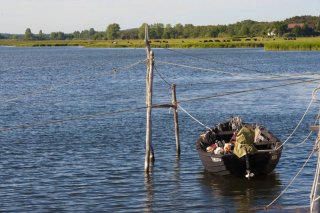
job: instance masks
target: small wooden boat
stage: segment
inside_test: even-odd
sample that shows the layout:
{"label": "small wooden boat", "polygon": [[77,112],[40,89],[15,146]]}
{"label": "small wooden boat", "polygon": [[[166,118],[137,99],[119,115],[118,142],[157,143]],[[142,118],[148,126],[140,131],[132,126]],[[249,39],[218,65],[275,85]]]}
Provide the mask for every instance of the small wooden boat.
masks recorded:
{"label": "small wooden boat", "polygon": [[266,175],[272,172],[276,166],[281,156],[282,146],[278,138],[262,126],[255,124],[242,123],[240,117],[235,117],[226,122],[218,125],[202,134],[200,136],[196,143],[196,148],[205,170],[217,175],[228,175],[230,174],[238,176],[244,175],[248,178],[252,177],[255,175]]}

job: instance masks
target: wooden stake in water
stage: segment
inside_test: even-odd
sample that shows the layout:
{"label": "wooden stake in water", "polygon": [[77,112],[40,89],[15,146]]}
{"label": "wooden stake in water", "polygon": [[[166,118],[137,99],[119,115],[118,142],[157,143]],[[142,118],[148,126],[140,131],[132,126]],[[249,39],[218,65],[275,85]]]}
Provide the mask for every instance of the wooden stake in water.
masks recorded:
{"label": "wooden stake in water", "polygon": [[145,173],[149,173],[150,167],[150,162],[155,160],[154,159],[154,155],[152,147],[152,121],[151,117],[152,113],[152,98],[153,78],[154,60],[154,56],[152,50],[151,52],[150,44],[148,40],[148,28],[146,24],[145,31],[145,42],[147,54],[147,64],[146,85],[146,108],[147,106],[146,113],[146,146],[145,167]]}
{"label": "wooden stake in water", "polygon": [[175,131],[176,147],[176,152],[177,156],[180,156],[180,145],[179,132],[178,115],[177,108],[178,108],[176,96],[176,85],[174,84],[172,84],[172,103],[174,111],[174,121]]}

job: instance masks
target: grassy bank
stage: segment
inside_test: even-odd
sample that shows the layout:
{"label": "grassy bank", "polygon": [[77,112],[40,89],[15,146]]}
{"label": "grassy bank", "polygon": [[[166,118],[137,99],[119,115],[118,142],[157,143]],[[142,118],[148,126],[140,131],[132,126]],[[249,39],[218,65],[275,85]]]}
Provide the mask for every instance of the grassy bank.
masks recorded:
{"label": "grassy bank", "polygon": [[319,51],[320,49],[320,38],[318,37],[314,37],[316,38],[299,38],[293,41],[288,41],[288,40],[269,42],[264,45],[265,50],[287,51],[293,50],[312,51]]}
{"label": "grassy bank", "polygon": [[[156,48],[263,48],[266,50],[308,50],[320,50],[320,37],[315,38],[298,38],[294,40],[286,40],[282,38],[258,38],[224,39],[220,38],[210,39],[183,39],[151,40],[151,47]],[[14,40],[5,39],[0,41],[0,45],[5,46],[35,47],[41,47],[48,46],[46,47],[62,46],[79,46],[91,48],[143,48],[145,43],[141,40],[117,40],[113,41],[89,40],[54,40],[36,41]]]}

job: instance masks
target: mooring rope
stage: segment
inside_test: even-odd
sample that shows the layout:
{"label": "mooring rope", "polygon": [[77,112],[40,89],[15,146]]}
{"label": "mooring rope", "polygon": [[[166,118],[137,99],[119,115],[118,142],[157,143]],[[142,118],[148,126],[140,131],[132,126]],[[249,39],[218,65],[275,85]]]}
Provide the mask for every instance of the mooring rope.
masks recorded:
{"label": "mooring rope", "polygon": [[299,80],[304,77],[304,78],[311,79],[315,79],[314,77],[310,77],[305,75],[295,75],[293,76],[274,77],[256,77],[244,78],[233,80],[223,80],[219,79],[215,81],[203,82],[184,83],[183,84],[181,83],[177,85],[180,86],[190,86],[199,84],[204,85],[208,84],[211,85],[215,85],[216,87],[217,83],[219,85],[227,83],[228,84],[244,82],[250,82],[248,83],[259,81],[276,81],[274,80],[281,81],[295,81]]}
{"label": "mooring rope", "polygon": [[[209,62],[213,62],[217,64],[227,65],[225,66],[227,66],[236,68],[249,71],[258,73],[266,75],[265,74],[267,73],[264,73],[258,70],[245,68],[246,67],[238,66],[233,64],[227,63],[223,63],[223,62],[211,59],[199,57],[200,56],[196,56],[189,54],[185,53],[169,48],[164,48],[162,49],[177,53],[181,55],[183,55],[194,58],[207,61]],[[276,76],[280,76],[282,75],[270,74],[269,75]]]}
{"label": "mooring rope", "polygon": [[285,188],[286,189],[282,190],[280,194],[270,203],[264,208],[267,209],[277,201],[288,189],[295,180],[300,174],[305,167],[308,162],[313,154],[314,153],[314,149],[313,148],[310,154],[302,166],[297,173],[291,180]]}
{"label": "mooring rope", "polygon": [[[313,132],[314,131],[310,131],[304,140],[300,143],[293,145],[288,144],[287,146],[291,148],[294,148],[304,144],[309,138],[312,134]],[[315,121],[313,125],[316,125],[319,119],[320,114],[320,110],[319,110]]]}
{"label": "mooring rope", "polygon": [[[310,205],[311,211],[309,212],[314,212],[312,210],[315,201],[317,201],[320,197],[320,196],[319,196],[315,198],[316,194],[315,195],[319,182],[319,178],[320,166],[320,162],[319,145],[320,140],[319,136],[319,132],[317,138],[316,143],[317,147],[314,147],[314,150],[318,150],[317,166],[316,169],[315,176],[311,190],[310,197]],[[317,119],[318,117],[319,121],[319,127],[320,125],[319,112]],[[320,112],[320,110],[318,111]]]}
{"label": "mooring rope", "polygon": [[198,119],[193,116],[186,110],[182,107],[180,107],[182,106],[178,104],[177,107],[178,105],[178,109],[179,108],[190,117],[199,124],[209,130],[213,130],[212,129],[203,123],[198,120]]}
{"label": "mooring rope", "polygon": [[132,108],[127,109],[123,109],[115,111],[106,112],[102,112],[91,114],[79,116],[75,116],[67,117],[61,119],[51,120],[41,122],[37,122],[30,124],[19,125],[11,127],[4,127],[0,128],[0,132],[10,131],[20,129],[25,129],[40,126],[45,126],[51,124],[63,123],[63,122],[79,120],[86,120],[93,119],[97,117],[102,116],[113,115],[128,112],[137,111],[142,109],[146,109],[146,106],[142,107]]}
{"label": "mooring rope", "polygon": [[119,72],[119,71],[129,69],[142,63],[146,61],[146,59],[142,59],[144,60],[140,60],[131,64],[126,65],[108,70],[107,73],[103,73],[97,76],[83,78],[76,80],[63,82],[58,85],[54,85],[47,87],[45,87],[41,88],[34,92],[30,92],[14,97],[4,100],[0,100],[0,103],[6,103],[18,100],[25,97],[28,97],[43,93],[43,92],[47,92],[52,91],[58,88],[81,82],[85,80],[91,80],[96,79],[103,76],[111,75],[111,74]]}
{"label": "mooring rope", "polygon": [[171,85],[168,80],[164,77],[163,78],[162,74],[158,71],[156,66],[154,66],[154,68],[156,72],[163,81],[167,86],[171,87],[172,83]]}
{"label": "mooring rope", "polygon": [[277,150],[284,146],[289,140],[297,130],[300,126],[305,117],[309,111],[312,104],[316,99],[316,93],[320,88],[320,84],[313,90],[312,95],[312,96],[307,108],[304,113],[300,120],[292,132],[282,144],[278,147],[277,146]]}
{"label": "mooring rope", "polygon": [[194,98],[186,99],[179,101],[181,103],[186,102],[190,102],[194,101],[212,99],[227,96],[240,94],[245,93],[260,91],[277,88],[284,87],[297,84],[308,83],[314,82],[320,80],[319,78],[315,79],[309,80],[304,80],[292,82],[284,84],[277,85],[265,87],[256,88],[244,90],[227,92],[225,93],[216,94],[211,96],[196,97]]}
{"label": "mooring rope", "polygon": [[206,68],[197,67],[188,65],[181,64],[169,62],[162,61],[158,61],[157,63],[162,64],[164,64],[176,66],[186,68],[199,70],[206,71],[214,72],[219,73],[226,74],[232,76],[236,75],[238,74],[223,71],[214,69]]}
{"label": "mooring rope", "polygon": [[[316,197],[314,196],[316,196],[315,192],[316,194],[316,188],[319,186],[317,186],[319,182],[318,183],[319,179],[320,163],[319,164],[320,160],[320,156],[318,153],[317,165],[316,169],[315,176],[311,190],[310,197],[310,208],[312,208],[314,204],[314,202],[316,202],[320,197],[320,196]],[[319,137],[317,140],[319,144]],[[311,210],[310,212],[312,212]]]}

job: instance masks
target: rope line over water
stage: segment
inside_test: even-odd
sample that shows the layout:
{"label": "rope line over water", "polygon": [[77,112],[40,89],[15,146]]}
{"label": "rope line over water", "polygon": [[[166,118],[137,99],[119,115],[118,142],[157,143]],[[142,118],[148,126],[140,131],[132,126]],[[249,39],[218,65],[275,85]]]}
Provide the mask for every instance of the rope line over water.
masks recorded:
{"label": "rope line over water", "polygon": [[312,149],[312,150],[302,166],[296,174],[291,180],[285,188],[286,189],[282,190],[280,194],[271,202],[264,208],[267,209],[272,205],[285,193],[295,180],[300,174],[303,170],[307,164],[314,152],[314,149]]}
{"label": "rope line over water", "polygon": [[[259,81],[291,81],[302,80],[301,78],[311,79],[315,79],[314,77],[310,77],[307,75],[294,75],[290,76],[274,77],[264,77],[258,78],[260,77],[242,78],[234,80],[225,80],[221,81],[221,80],[206,82],[202,82],[186,83],[182,83],[176,84],[180,87],[183,86],[198,85],[196,84],[207,85],[205,84],[213,85],[229,83],[250,82],[248,83]],[[316,75],[318,74],[313,74]]]}
{"label": "rope line over water", "polygon": [[10,131],[20,129],[26,129],[41,126],[45,126],[47,125],[61,123],[69,121],[82,120],[87,120],[96,118],[100,116],[114,115],[116,114],[135,111],[146,109],[146,106],[143,107],[140,107],[128,109],[123,109],[114,111],[106,112],[102,112],[91,114],[79,116],[75,116],[67,117],[60,119],[51,120],[40,122],[39,122],[28,124],[19,125],[11,127],[4,127],[0,128],[0,132]]}
{"label": "rope line over water", "polygon": [[[177,53],[178,54],[183,55],[197,59],[203,60],[208,62],[212,62],[218,64],[226,65],[227,66],[236,68],[249,71],[259,73],[264,74],[266,74],[260,71],[261,70],[249,69],[241,66],[233,65],[235,64],[224,63],[216,60],[205,58],[200,57],[189,54],[182,52],[169,48],[162,48],[165,50]],[[276,76],[282,76],[280,75],[271,74],[269,75]]]}
{"label": "rope line over water", "polygon": [[178,109],[179,108],[190,117],[199,124],[209,130],[213,130],[212,129],[203,123],[201,122],[193,116],[187,111],[182,107],[180,107],[182,106],[178,104],[177,107],[178,105]]}
{"label": "rope line over water", "polygon": [[204,71],[208,71],[218,73],[226,74],[232,76],[237,75],[239,74],[227,72],[219,70],[207,68],[196,67],[194,66],[187,65],[175,63],[162,61],[160,61],[156,63],[163,64],[164,64],[176,66],[186,68],[200,70]]}
{"label": "rope line over water", "polygon": [[[30,128],[36,126],[42,126],[50,124],[66,122],[65,121],[79,120],[83,120],[87,118],[96,117],[100,115],[103,116],[115,114],[132,111],[143,109],[147,108],[145,107],[139,107],[137,108],[131,109],[127,109],[111,112],[104,112],[90,115],[86,115],[75,117],[73,117],[62,119],[47,121],[31,124],[27,124],[19,125],[12,127],[4,128],[0,128],[0,132],[3,131],[9,131],[17,129],[21,129]],[[211,96],[188,99],[180,101],[178,101],[178,105],[180,105],[180,109],[182,109],[180,103],[196,101],[204,99],[209,99],[227,96],[243,93],[251,92],[269,89],[283,87],[295,84],[306,83],[314,82],[315,81],[320,80],[318,79],[315,79],[311,80],[301,81],[295,82],[267,87],[253,89],[237,91],[230,92],[219,94],[218,94]],[[210,129],[209,127],[205,125],[197,119],[195,118],[197,120],[205,127],[208,129]],[[152,105],[156,107],[158,105]]]}
{"label": "rope line over water", "polygon": [[76,80],[70,81],[66,81],[61,83],[57,85],[53,85],[48,87],[44,87],[39,89],[38,90],[33,92],[29,92],[24,94],[9,98],[4,100],[0,100],[0,103],[6,103],[14,101],[27,97],[29,97],[41,94],[44,92],[47,92],[52,91],[59,88],[73,84],[81,82],[85,80],[91,80],[96,79],[101,77],[106,76],[119,72],[119,71],[129,69],[138,65],[146,61],[146,59],[142,59],[144,60],[140,60],[131,64],[111,69],[106,72],[96,76],[90,77],[86,77]]}
{"label": "rope line over water", "polygon": [[156,72],[157,76],[158,74],[159,76],[162,80],[167,86],[171,87],[172,84],[170,83],[169,82],[161,73],[161,71],[160,73],[155,65],[154,68]]}
{"label": "rope line over water", "polygon": [[[288,147],[293,148],[297,147],[303,144],[309,139],[313,132],[314,131],[309,131],[309,132],[305,139],[300,143],[293,145],[287,145]],[[317,117],[313,125],[316,125],[319,119],[320,113],[320,109],[317,114]]]}
{"label": "rope line over water", "polygon": [[316,93],[320,88],[319,89],[320,84],[313,90],[311,99],[302,117],[292,132],[287,138],[277,149],[277,150],[284,146],[289,140],[293,135],[299,127],[307,114],[309,111],[312,104],[316,99]]}
{"label": "rope line over water", "polygon": [[179,101],[179,103],[195,101],[201,100],[212,99],[227,96],[239,94],[251,92],[267,90],[267,89],[271,89],[283,87],[298,84],[315,82],[320,80],[318,77],[317,79],[296,81],[289,83],[277,85],[265,87],[256,88],[244,90],[227,92],[225,93],[217,94],[210,96],[197,97],[188,99],[186,99]]}
{"label": "rope line over water", "polygon": [[[320,168],[320,154],[318,153],[317,165],[316,169],[315,176],[311,190],[310,197],[310,201],[311,211],[309,212],[313,212],[314,202],[318,201],[320,197],[320,196],[316,197],[317,193],[317,190],[319,182]],[[319,136],[316,141],[317,149],[319,149],[319,138],[320,140]],[[318,151],[319,153],[319,150]]]}

